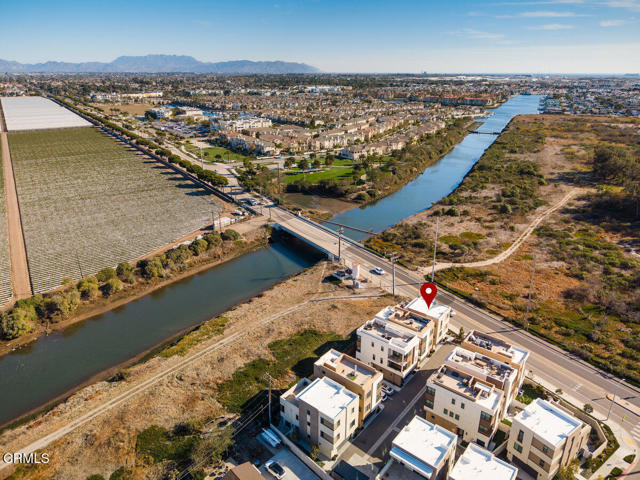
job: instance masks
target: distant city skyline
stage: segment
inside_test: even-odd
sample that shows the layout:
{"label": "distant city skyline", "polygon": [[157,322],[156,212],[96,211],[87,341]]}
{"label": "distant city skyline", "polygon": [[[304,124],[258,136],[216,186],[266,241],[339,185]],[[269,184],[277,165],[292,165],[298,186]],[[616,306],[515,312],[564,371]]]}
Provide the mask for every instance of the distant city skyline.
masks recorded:
{"label": "distant city skyline", "polygon": [[109,62],[122,55],[170,54],[190,55],[202,61],[249,60],[280,60],[306,63],[326,72],[536,73],[638,73],[640,62],[640,0],[586,0],[472,1],[454,0],[449,2],[398,0],[391,5],[381,1],[309,1],[277,0],[270,3],[250,0],[237,4],[232,2],[189,0],[181,2],[115,1],[101,4],[74,0],[54,3],[36,0],[31,2],[15,2],[5,5],[0,20],[0,58],[25,63],[52,61],[82,62],[91,61]]}

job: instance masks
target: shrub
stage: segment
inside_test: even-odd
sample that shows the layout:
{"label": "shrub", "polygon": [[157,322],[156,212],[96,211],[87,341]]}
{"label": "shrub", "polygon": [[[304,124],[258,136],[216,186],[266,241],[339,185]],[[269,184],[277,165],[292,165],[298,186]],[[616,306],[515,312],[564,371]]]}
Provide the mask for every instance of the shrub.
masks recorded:
{"label": "shrub", "polygon": [[97,277],[90,276],[80,280],[77,285],[77,288],[80,294],[81,298],[86,299],[92,299],[98,296],[99,290]]}
{"label": "shrub", "polygon": [[103,293],[107,296],[109,296],[121,290],[122,284],[121,280],[117,278],[111,278],[106,282],[102,288],[103,288]]}
{"label": "shrub", "polygon": [[208,245],[206,241],[202,239],[196,239],[191,243],[189,248],[193,253],[193,254],[197,256],[201,254],[205,251],[206,251]]}
{"label": "shrub", "polygon": [[117,276],[123,279],[127,278],[130,274],[132,274],[134,269],[133,268],[128,262],[122,262],[117,265],[116,272]]}
{"label": "shrub", "polygon": [[213,232],[208,234],[204,235],[203,239],[207,242],[207,249],[210,249],[220,245],[220,244],[222,240],[221,236],[219,232]]}
{"label": "shrub", "polygon": [[167,259],[176,264],[182,264],[190,259],[192,255],[192,250],[185,245],[181,245],[169,251],[168,251],[166,255]]}
{"label": "shrub", "polygon": [[99,271],[96,275],[97,280],[100,282],[106,282],[111,279],[116,277],[116,271],[112,268],[108,267]]}
{"label": "shrub", "polygon": [[232,229],[227,229],[221,234],[221,238],[224,240],[237,240],[240,238],[240,234],[236,231]]}
{"label": "shrub", "polygon": [[24,334],[28,333],[32,328],[32,324],[29,318],[28,312],[22,309],[16,309],[14,308],[10,314],[0,314],[0,336],[5,339],[9,340],[17,338]]}
{"label": "shrub", "polygon": [[121,467],[116,470],[110,475],[109,480],[130,480],[131,478],[129,475],[128,476],[124,467]]}
{"label": "shrub", "polygon": [[147,279],[164,276],[164,268],[161,261],[159,257],[155,257],[151,259],[142,260],[138,262],[138,268],[140,268],[141,274]]}
{"label": "shrub", "polygon": [[105,479],[102,475],[98,474],[94,474],[87,477],[86,480],[105,480]]}

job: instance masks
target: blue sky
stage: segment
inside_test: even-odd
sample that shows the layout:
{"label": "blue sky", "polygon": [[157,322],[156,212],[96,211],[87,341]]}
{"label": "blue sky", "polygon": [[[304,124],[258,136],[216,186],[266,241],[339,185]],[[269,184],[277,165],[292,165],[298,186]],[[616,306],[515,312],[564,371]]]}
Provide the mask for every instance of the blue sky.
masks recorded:
{"label": "blue sky", "polygon": [[277,0],[273,1],[245,0],[241,2],[210,0],[102,1],[4,1],[0,23],[0,58],[30,63],[49,60],[72,61],[110,61],[121,55],[142,55],[150,53],[187,54],[204,61],[244,59],[302,61],[328,72],[501,72],[627,73],[640,71],[640,0],[533,0],[529,1],[397,0]]}

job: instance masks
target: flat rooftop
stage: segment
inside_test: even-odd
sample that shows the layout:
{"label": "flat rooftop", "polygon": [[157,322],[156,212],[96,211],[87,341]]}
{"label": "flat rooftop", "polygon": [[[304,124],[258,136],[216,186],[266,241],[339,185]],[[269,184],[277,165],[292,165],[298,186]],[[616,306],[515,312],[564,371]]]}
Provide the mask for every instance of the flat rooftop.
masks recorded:
{"label": "flat rooftop", "polygon": [[312,382],[300,393],[296,395],[296,398],[305,402],[310,405],[329,418],[333,419],[353,402],[359,403],[359,399],[358,395],[350,391],[343,386],[332,380],[326,377],[316,379]]}
{"label": "flat rooftop", "polygon": [[376,318],[386,321],[390,321],[400,325],[401,326],[418,332],[422,332],[429,327],[432,320],[421,315],[418,315],[404,308],[396,306],[388,306],[376,314]]}
{"label": "flat rooftop", "polygon": [[428,379],[433,383],[443,386],[452,391],[469,398],[479,405],[493,411],[497,408],[503,395],[503,392],[491,385],[486,384],[480,381],[476,378],[464,372],[458,372],[455,368],[444,365]]}
{"label": "flat rooftop", "polygon": [[423,315],[436,319],[441,319],[446,315],[450,313],[451,309],[449,306],[443,305],[435,301],[433,301],[430,308],[427,305],[423,298],[421,296],[415,298],[408,303],[405,308],[416,312]]}
{"label": "flat rooftop", "polygon": [[366,332],[377,337],[381,340],[386,342],[403,350],[407,348],[412,340],[416,339],[417,342],[416,336],[397,326],[390,322],[386,322],[375,317],[373,320],[368,321],[362,326],[358,330]]}
{"label": "flat rooftop", "polygon": [[517,468],[499,459],[486,450],[473,443],[470,443],[449,474],[449,480],[515,480],[518,472]]}
{"label": "flat rooftop", "polygon": [[402,430],[395,438],[392,443],[391,457],[412,465],[429,476],[441,465],[452,444],[455,444],[457,436],[443,428],[433,424],[420,417],[416,416]]}
{"label": "flat rooftop", "polygon": [[69,110],[46,98],[34,96],[28,97],[1,97],[0,101],[4,115],[7,129],[9,132],[16,131],[65,128],[82,127],[86,127],[91,126],[91,123]]}
{"label": "flat rooftop", "polygon": [[509,358],[511,362],[519,366],[528,354],[527,350],[515,346],[493,336],[475,331],[471,331],[465,339],[465,341],[491,352],[497,353]]}
{"label": "flat rooftop", "polygon": [[381,375],[377,370],[364,364],[341,352],[331,349],[316,361],[315,364],[322,366],[326,365],[332,370],[351,381],[359,385],[364,386],[375,377]]}
{"label": "flat rooftop", "polygon": [[450,354],[445,361],[445,363],[454,366],[459,366],[470,373],[482,377],[490,377],[495,380],[500,382],[504,382],[511,378],[515,378],[517,374],[516,370],[508,364],[499,361],[485,355],[467,350],[462,347],[456,347]]}
{"label": "flat rooftop", "polygon": [[582,422],[548,401],[537,398],[515,417],[515,421],[519,422],[529,429],[537,436],[554,446],[559,444],[578,428],[579,428]]}

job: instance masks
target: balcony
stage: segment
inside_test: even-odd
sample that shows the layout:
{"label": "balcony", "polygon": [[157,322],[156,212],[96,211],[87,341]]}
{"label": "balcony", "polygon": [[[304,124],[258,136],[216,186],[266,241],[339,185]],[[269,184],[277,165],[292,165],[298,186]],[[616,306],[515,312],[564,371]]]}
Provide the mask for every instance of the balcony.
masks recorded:
{"label": "balcony", "polygon": [[334,425],[327,420],[321,417],[320,422],[320,424],[333,432],[334,428]]}

